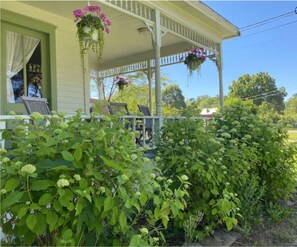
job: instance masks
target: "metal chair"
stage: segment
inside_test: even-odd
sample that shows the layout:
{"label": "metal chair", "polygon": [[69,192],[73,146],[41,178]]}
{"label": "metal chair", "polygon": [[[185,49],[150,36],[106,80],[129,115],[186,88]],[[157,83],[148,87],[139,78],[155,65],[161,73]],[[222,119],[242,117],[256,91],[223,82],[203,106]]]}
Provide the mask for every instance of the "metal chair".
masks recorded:
{"label": "metal chair", "polygon": [[44,115],[51,115],[51,112],[48,106],[48,104],[47,99],[43,98],[39,98],[22,96],[21,98],[22,98],[24,104],[28,114],[30,114],[34,112],[38,112]]}

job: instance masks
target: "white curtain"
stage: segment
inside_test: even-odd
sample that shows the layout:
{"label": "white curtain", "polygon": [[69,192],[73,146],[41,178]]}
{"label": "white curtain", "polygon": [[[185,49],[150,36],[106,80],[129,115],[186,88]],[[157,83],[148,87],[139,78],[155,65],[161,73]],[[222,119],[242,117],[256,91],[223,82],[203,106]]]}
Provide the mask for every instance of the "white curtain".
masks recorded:
{"label": "white curtain", "polygon": [[15,75],[21,70],[23,69],[23,38],[24,40],[24,47],[25,63],[27,63],[31,57],[40,41],[40,40],[32,37],[24,36],[20,34],[8,31],[6,35],[6,50],[7,48],[6,56],[7,64],[6,68],[7,84],[7,103],[15,103],[15,99],[12,85],[11,78]]}

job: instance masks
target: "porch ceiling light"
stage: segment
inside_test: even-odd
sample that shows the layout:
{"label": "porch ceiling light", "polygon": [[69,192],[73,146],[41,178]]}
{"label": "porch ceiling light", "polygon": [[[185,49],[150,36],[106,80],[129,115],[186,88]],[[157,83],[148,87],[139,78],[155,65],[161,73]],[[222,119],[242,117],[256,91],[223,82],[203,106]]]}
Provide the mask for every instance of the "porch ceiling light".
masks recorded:
{"label": "porch ceiling light", "polygon": [[141,27],[136,30],[141,34],[142,33],[146,33],[150,32],[149,28],[147,27]]}

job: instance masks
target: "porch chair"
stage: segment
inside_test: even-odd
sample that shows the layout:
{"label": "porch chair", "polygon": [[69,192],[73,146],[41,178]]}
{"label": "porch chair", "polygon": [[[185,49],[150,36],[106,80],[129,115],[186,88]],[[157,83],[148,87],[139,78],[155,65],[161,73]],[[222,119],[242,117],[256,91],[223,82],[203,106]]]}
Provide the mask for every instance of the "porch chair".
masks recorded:
{"label": "porch chair", "polygon": [[108,104],[109,111],[111,115],[119,115],[117,114],[125,115],[129,115],[129,113],[128,108],[126,103],[109,102],[109,106]]}
{"label": "porch chair", "polygon": [[[146,142],[150,142],[152,139],[153,123],[153,119],[146,119],[145,126],[145,132],[144,136],[148,135],[147,136]],[[150,112],[149,107],[144,105],[138,105],[139,111],[145,116],[152,116]]]}
{"label": "porch chair", "polygon": [[[119,116],[129,115],[129,113],[128,108],[126,103],[110,102],[109,101],[108,107],[110,115],[114,115]],[[127,129],[132,127],[133,126],[131,122],[131,120],[124,120],[124,127],[127,128]],[[122,120],[123,122],[123,119]]]}
{"label": "porch chair", "polygon": [[23,96],[21,97],[26,109],[28,114],[30,114],[34,112],[39,112],[40,114],[47,115],[51,115],[51,112],[48,106],[48,103],[46,98],[42,98],[30,97]]}

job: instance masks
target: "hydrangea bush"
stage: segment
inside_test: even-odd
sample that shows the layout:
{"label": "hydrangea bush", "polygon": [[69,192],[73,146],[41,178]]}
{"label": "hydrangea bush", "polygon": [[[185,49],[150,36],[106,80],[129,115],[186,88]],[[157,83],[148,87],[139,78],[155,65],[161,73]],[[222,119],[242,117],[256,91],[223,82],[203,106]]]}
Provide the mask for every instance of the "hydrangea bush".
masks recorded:
{"label": "hydrangea bush", "polygon": [[[189,181],[192,185],[189,192],[188,216],[184,217],[186,223],[192,216],[200,215],[198,225],[191,228],[191,236],[202,238],[212,233],[214,229],[220,226],[224,226],[229,230],[238,223],[246,229],[260,221],[261,215],[271,203],[277,203],[281,199],[288,199],[296,187],[297,169],[297,149],[296,144],[288,145],[287,140],[287,134],[283,126],[262,118],[258,114],[258,108],[250,102],[243,102],[239,100],[233,100],[223,108],[221,112],[216,115],[215,119],[207,124],[201,120],[192,118],[169,121],[162,127],[162,135],[158,147],[160,159],[158,163],[166,176],[174,174],[180,175],[184,173],[189,177]],[[184,235],[189,235],[186,231]]]}
{"label": "hydrangea bush", "polygon": [[208,131],[203,121],[199,119],[189,119],[182,119],[169,121],[163,126],[161,139],[158,145],[158,150],[160,158],[159,165],[166,176],[170,176],[174,174],[180,175],[185,174],[189,177],[189,181],[192,185],[189,190],[190,198],[189,197],[188,215],[195,215],[197,211],[203,213],[203,218],[200,223],[200,226],[196,229],[194,234],[201,239],[210,234],[218,225],[223,224],[230,230],[237,224],[237,217],[239,208],[239,201],[236,194],[232,193],[232,189],[229,181],[230,177],[227,167],[223,165],[223,157],[225,150],[224,146],[220,142],[213,133]]}
{"label": "hydrangea bush", "polygon": [[[1,159],[1,227],[6,236],[6,244],[18,246],[23,245],[69,246],[110,245],[157,245],[166,240],[162,232],[172,218],[182,218],[187,205],[186,202],[188,182],[185,177],[165,177],[159,169],[154,169],[154,160],[143,157],[143,148],[135,146],[135,133],[123,128],[123,124],[106,117],[100,122],[95,117],[88,121],[82,120],[80,114],[65,120],[63,115],[54,115],[50,117],[46,117],[34,112],[31,116],[32,123],[20,125],[15,129],[13,134],[7,131],[3,133],[3,138],[11,138],[13,142],[13,149],[8,151],[4,149],[0,149]],[[44,125],[46,119],[48,126]]]}

